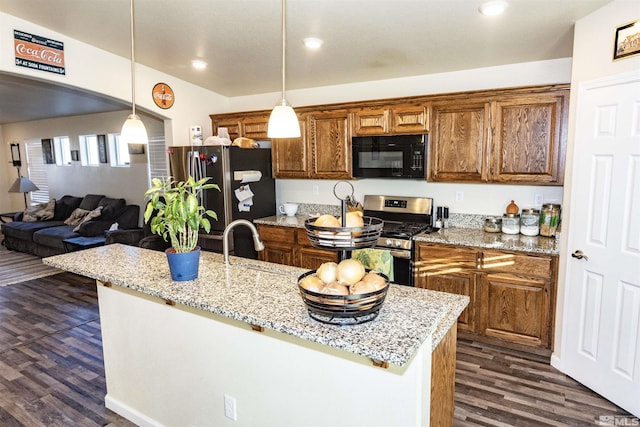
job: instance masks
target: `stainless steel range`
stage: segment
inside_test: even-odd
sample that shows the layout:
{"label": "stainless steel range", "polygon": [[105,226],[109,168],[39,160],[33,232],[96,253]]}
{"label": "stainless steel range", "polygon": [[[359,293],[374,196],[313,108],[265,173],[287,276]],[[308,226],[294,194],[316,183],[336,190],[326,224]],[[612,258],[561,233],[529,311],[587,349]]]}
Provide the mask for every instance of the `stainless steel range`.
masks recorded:
{"label": "stainless steel range", "polygon": [[379,218],[384,221],[384,226],[375,248],[389,250],[394,260],[394,283],[413,286],[413,264],[414,244],[413,237],[420,233],[438,231],[433,226],[433,198],[364,195],[364,215]]}

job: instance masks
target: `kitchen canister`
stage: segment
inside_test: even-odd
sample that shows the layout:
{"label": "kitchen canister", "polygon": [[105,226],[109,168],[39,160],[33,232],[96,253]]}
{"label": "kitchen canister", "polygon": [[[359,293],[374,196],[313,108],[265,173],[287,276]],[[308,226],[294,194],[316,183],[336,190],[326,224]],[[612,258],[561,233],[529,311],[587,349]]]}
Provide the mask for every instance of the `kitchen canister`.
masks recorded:
{"label": "kitchen canister", "polygon": [[490,216],[485,218],[484,225],[484,230],[485,232],[494,233],[498,233],[501,231],[502,223],[502,218],[500,217]]}
{"label": "kitchen canister", "polygon": [[526,236],[538,236],[540,229],[540,211],[537,209],[523,209],[521,213],[520,220],[520,233]]}
{"label": "kitchen canister", "polygon": [[560,204],[543,204],[540,219],[540,235],[544,236],[549,237],[555,236],[560,219]]}
{"label": "kitchen canister", "polygon": [[520,216],[517,214],[508,214],[503,214],[502,221],[502,233],[507,234],[519,234],[520,230]]}

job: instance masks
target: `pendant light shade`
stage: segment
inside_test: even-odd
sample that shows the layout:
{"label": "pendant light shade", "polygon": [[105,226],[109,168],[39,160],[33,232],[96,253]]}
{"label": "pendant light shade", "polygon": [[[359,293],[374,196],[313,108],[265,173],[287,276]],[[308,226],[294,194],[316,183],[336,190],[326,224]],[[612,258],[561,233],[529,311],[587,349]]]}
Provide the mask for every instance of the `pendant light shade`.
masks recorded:
{"label": "pendant light shade", "polygon": [[130,114],[125,122],[122,127],[121,133],[120,140],[128,144],[148,144],[148,136],[144,125],[139,116],[135,114]]}
{"label": "pendant light shade", "polygon": [[133,0],[130,0],[130,19],[131,41],[131,76],[132,98],[132,114],[130,114],[124,124],[123,124],[120,136],[120,140],[128,144],[148,144],[148,138],[146,129],[140,118],[136,113],[135,94],[135,62],[134,29],[134,13]]}
{"label": "pendant light shade", "polygon": [[282,98],[272,111],[268,123],[267,136],[270,138],[297,138],[301,136],[300,128],[298,119],[293,109],[285,99],[285,75],[286,53],[286,0],[282,0]]}

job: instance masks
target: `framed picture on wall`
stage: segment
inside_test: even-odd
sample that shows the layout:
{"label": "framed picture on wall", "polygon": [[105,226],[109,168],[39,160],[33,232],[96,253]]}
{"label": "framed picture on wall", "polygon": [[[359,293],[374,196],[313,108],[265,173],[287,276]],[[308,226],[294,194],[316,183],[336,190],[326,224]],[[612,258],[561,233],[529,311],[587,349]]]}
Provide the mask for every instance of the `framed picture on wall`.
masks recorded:
{"label": "framed picture on wall", "polygon": [[640,52],[640,19],[621,26],[616,29],[613,60],[616,60],[639,54]]}
{"label": "framed picture on wall", "polygon": [[71,160],[74,161],[79,161],[79,150],[71,150]]}
{"label": "framed picture on wall", "polygon": [[102,163],[107,163],[108,161],[107,150],[106,140],[106,136],[104,135],[97,135],[98,146],[99,162]]}
{"label": "framed picture on wall", "polygon": [[43,157],[43,162],[46,164],[55,164],[55,155],[53,145],[53,139],[42,139],[41,141]]}
{"label": "framed picture on wall", "polygon": [[129,154],[135,154],[133,155],[139,154],[143,154],[145,153],[145,149],[143,144],[128,144],[128,148]]}

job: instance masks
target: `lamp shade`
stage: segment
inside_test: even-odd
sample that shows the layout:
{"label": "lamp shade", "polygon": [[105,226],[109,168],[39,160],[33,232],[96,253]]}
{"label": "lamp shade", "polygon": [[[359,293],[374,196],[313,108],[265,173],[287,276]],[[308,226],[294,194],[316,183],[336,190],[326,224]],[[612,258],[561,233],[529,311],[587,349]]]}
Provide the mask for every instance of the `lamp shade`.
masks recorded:
{"label": "lamp shade", "polygon": [[15,193],[27,193],[27,192],[39,190],[39,188],[31,181],[27,178],[21,177],[16,179],[16,180],[13,184],[8,191]]}
{"label": "lamp shade", "polygon": [[274,108],[271,113],[268,124],[267,136],[270,138],[297,138],[301,136],[301,133],[298,119],[293,109],[284,98],[281,103]]}
{"label": "lamp shade", "polygon": [[124,124],[121,131],[120,140],[128,144],[148,144],[148,138],[145,126],[140,119],[140,117],[135,114],[130,114]]}

